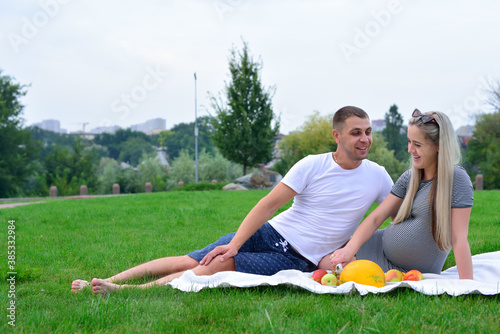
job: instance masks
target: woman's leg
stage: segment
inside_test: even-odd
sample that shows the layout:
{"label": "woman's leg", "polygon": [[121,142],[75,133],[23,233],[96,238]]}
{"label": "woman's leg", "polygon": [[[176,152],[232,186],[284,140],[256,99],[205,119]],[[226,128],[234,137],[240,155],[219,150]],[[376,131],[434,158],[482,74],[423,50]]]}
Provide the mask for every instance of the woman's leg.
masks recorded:
{"label": "woman's leg", "polygon": [[[127,285],[129,284],[122,285],[116,284],[117,281],[109,281],[114,277],[118,277],[122,280],[121,274],[124,277],[130,274],[126,271],[110,278],[106,279],[98,279],[94,278],[92,281],[92,288],[94,293],[104,294],[118,289],[127,288],[150,288],[148,287],[163,285],[182,275],[185,270],[192,269],[195,274],[199,276],[210,275],[223,271],[236,271],[234,258],[227,259],[223,262],[220,261],[220,256],[218,256],[212,260],[209,265],[199,265],[194,259],[190,258],[192,260],[196,263],[196,267],[187,268],[182,271],[177,271],[162,277],[159,279],[145,284],[137,285]],[[140,266],[129,269],[130,270],[140,267]]]}
{"label": "woman's leg", "polygon": [[[131,278],[141,278],[147,276],[165,277],[172,274],[181,273],[187,270],[192,269],[198,266],[198,262],[192,258],[186,255],[182,256],[166,257],[150,261],[126,270],[118,274],[108,278],[99,281],[113,283],[118,283],[126,281]],[[91,286],[89,282],[82,280],[73,280],[71,291],[75,292],[79,291],[88,286]]]}

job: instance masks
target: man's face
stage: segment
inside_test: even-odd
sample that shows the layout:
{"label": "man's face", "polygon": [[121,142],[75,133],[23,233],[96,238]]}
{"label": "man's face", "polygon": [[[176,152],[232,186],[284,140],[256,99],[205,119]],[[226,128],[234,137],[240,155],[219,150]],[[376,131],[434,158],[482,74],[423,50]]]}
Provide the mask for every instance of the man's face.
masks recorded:
{"label": "man's face", "polygon": [[359,161],[367,158],[372,142],[372,130],[370,120],[366,118],[363,119],[355,116],[352,116],[346,119],[345,124],[341,132],[335,131],[333,132],[337,143],[348,157],[355,161]]}

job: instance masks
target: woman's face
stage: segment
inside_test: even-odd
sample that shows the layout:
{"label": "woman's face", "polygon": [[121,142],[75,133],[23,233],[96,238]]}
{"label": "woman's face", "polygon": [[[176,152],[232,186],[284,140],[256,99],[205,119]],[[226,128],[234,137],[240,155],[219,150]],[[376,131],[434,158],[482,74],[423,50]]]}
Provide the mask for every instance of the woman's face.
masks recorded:
{"label": "woman's face", "polygon": [[415,168],[424,170],[424,179],[427,180],[435,177],[437,170],[438,152],[439,146],[429,141],[425,136],[423,131],[417,125],[410,125],[408,128],[408,151],[412,156],[412,161]]}

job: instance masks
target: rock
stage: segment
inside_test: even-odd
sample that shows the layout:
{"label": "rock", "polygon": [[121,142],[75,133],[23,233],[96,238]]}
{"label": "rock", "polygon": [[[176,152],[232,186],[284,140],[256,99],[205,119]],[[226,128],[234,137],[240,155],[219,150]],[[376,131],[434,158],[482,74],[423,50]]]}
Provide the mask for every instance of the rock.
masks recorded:
{"label": "rock", "polygon": [[235,180],[235,182],[241,184],[249,189],[272,189],[281,181],[282,177],[279,173],[268,171],[263,171],[265,172],[260,172],[248,174],[239,178]]}
{"label": "rock", "polygon": [[248,190],[247,188],[240,184],[232,183],[230,183],[221,188],[223,189],[221,190],[231,190],[235,191]]}

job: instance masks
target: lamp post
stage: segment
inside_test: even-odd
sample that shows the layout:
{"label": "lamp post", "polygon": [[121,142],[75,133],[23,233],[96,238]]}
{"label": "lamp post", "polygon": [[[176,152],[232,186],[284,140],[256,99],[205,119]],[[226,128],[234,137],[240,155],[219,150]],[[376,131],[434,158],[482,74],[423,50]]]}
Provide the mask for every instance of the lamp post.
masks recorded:
{"label": "lamp post", "polygon": [[194,74],[195,95],[195,126],[194,130],[195,140],[195,180],[197,184],[198,182],[198,136],[197,117],[197,91],[196,86],[197,80],[196,71]]}

